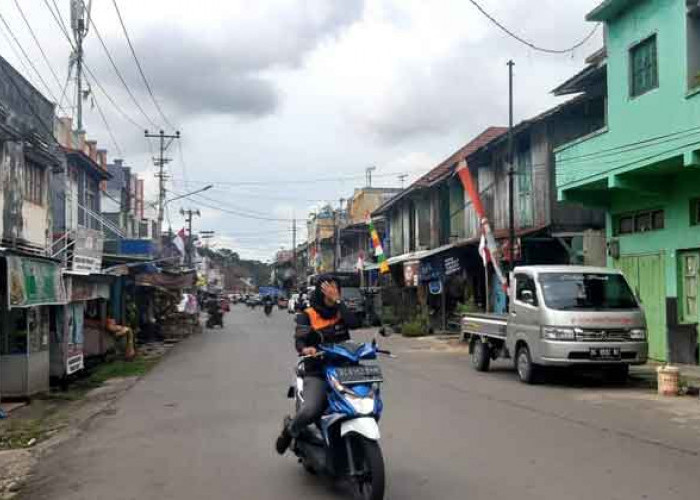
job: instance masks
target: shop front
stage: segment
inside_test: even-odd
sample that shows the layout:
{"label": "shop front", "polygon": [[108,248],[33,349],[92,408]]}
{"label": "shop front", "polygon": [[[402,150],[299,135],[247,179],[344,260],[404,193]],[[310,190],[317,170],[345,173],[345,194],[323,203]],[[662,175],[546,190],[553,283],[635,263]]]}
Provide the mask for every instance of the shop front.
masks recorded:
{"label": "shop front", "polygon": [[99,275],[83,275],[66,273],[64,276],[68,302],[64,307],[54,307],[55,320],[52,324],[50,355],[50,377],[63,378],[83,369],[86,355],[93,355],[106,352],[109,339],[105,329],[106,309],[110,294],[110,277]]}
{"label": "shop front", "polygon": [[50,332],[55,331],[59,314],[55,313],[66,305],[66,295],[64,285],[58,264],[50,259],[7,253],[3,255],[0,289],[2,296],[0,308],[2,325],[0,333],[0,392],[4,398],[23,398],[49,390],[50,356]]}

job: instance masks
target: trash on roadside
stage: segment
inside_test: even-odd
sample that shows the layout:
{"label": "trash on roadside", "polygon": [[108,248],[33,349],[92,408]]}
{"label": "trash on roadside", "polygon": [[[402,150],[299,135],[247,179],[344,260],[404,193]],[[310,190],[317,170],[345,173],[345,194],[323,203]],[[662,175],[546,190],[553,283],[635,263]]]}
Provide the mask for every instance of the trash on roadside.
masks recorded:
{"label": "trash on roadside", "polygon": [[677,396],[679,393],[679,376],[680,372],[679,368],[672,366],[665,365],[657,368],[657,372],[658,394],[664,396]]}
{"label": "trash on roadside", "polygon": [[30,447],[37,443],[37,439],[35,438],[31,438],[27,443],[27,447]]}
{"label": "trash on roadside", "polygon": [[0,408],[0,419],[6,419],[8,415],[7,414],[5,411]]}

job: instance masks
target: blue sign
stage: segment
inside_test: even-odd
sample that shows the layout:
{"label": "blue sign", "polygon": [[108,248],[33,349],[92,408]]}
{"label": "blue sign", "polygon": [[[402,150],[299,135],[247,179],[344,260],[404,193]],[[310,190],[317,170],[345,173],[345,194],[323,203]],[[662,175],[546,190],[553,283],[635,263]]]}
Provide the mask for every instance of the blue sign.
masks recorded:
{"label": "blue sign", "polygon": [[153,243],[151,240],[143,239],[121,239],[119,242],[119,253],[123,255],[130,255],[149,256],[153,254]]}

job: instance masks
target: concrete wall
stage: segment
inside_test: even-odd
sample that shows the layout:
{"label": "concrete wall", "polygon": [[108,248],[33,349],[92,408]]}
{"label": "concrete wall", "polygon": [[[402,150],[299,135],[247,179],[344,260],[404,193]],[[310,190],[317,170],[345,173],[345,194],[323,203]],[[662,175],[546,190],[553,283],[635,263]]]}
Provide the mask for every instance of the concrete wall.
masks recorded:
{"label": "concrete wall", "polygon": [[[700,93],[691,94],[688,88],[688,51],[686,6],[684,1],[649,0],[634,3],[626,13],[608,24],[606,31],[608,62],[607,80],[608,96],[608,130],[591,137],[581,139],[557,149],[557,186],[560,192],[606,178],[611,173],[619,174],[678,155],[685,150],[699,149],[691,144],[697,141],[697,135],[680,134],[660,140],[639,144],[635,147],[611,152],[612,148],[697,127],[700,114]],[[659,87],[635,98],[631,98],[629,92],[629,48],[654,33],[657,37]]]}

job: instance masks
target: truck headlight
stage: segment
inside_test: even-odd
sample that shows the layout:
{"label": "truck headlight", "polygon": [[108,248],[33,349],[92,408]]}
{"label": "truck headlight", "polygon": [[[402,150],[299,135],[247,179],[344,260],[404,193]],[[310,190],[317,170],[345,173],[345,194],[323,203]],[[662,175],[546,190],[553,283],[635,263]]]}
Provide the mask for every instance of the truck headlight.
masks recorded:
{"label": "truck headlight", "polygon": [[634,328],[629,330],[629,338],[632,340],[646,340],[646,329],[642,328]]}
{"label": "truck headlight", "polygon": [[553,327],[542,327],[541,332],[541,338],[549,340],[559,340],[563,341],[568,340],[575,340],[576,336],[573,328]]}

